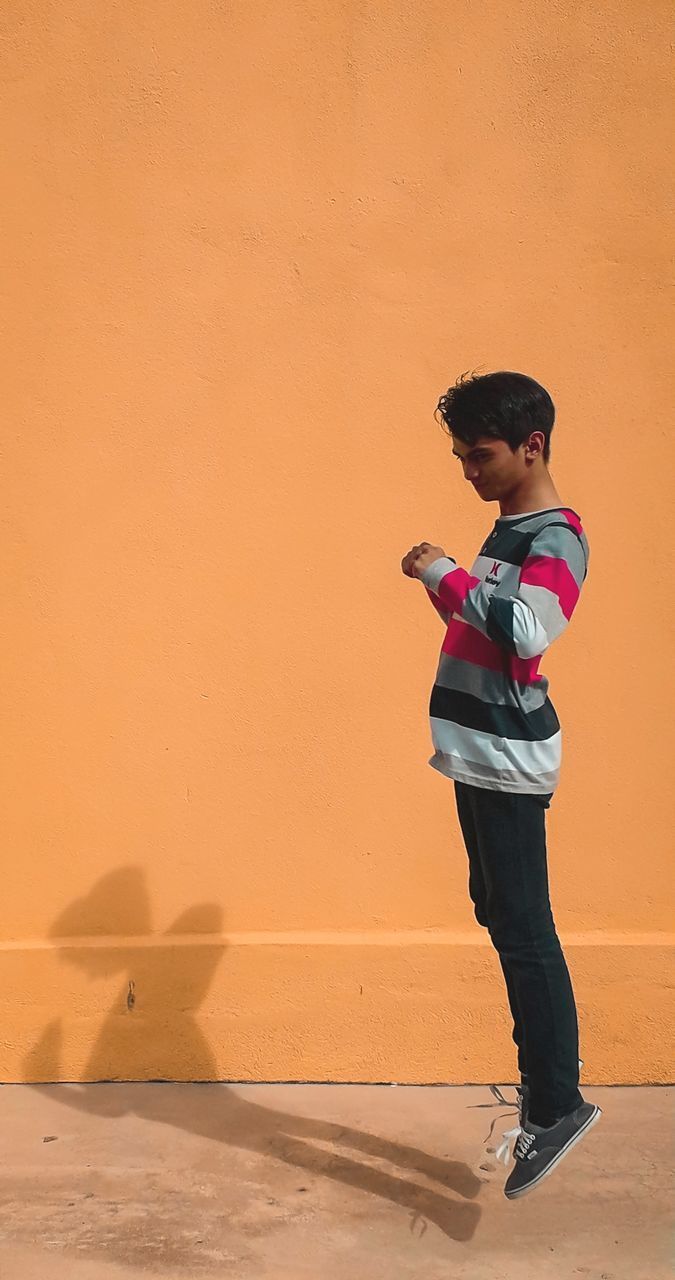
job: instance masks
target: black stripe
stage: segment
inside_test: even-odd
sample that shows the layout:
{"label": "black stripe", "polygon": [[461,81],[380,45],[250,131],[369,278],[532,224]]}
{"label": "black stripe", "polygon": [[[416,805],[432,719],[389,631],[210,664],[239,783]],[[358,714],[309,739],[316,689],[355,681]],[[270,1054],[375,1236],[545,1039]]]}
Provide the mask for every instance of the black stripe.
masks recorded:
{"label": "black stripe", "polygon": [[497,560],[521,567],[527,557],[535,533],[516,529],[510,527],[503,530],[498,530],[496,536],[488,538],[481,548],[479,555],[486,556],[492,556]]}
{"label": "black stripe", "polygon": [[488,637],[506,651],[517,656],[517,650],[514,638],[514,629],[513,625],[514,605],[513,599],[500,597],[493,594],[490,600],[486,617],[486,629]]}
{"label": "black stripe", "polygon": [[497,527],[495,536],[491,535],[483,544],[479,553],[482,556],[493,556],[495,560],[521,567],[528,556],[533,540],[547,528],[565,528],[579,541],[584,556],[585,576],[588,568],[583,539],[576,529],[566,522],[552,521],[531,532],[508,526],[503,528]]}
{"label": "black stripe", "polygon": [[560,724],[555,710],[548,697],[542,707],[529,713],[525,713],[516,707],[487,703],[474,696],[435,684],[431,694],[429,712],[431,716],[453,722],[463,727],[489,733],[502,738],[535,742],[547,740],[560,730]]}

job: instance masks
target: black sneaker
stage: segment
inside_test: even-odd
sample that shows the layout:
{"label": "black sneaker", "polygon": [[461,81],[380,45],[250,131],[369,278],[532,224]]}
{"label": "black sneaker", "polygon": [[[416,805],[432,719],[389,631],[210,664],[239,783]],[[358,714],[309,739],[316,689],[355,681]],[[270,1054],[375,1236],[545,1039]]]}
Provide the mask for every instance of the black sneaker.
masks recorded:
{"label": "black sneaker", "polygon": [[543,1128],[526,1121],[516,1142],[514,1153],[516,1162],[505,1184],[505,1195],[511,1199],[520,1197],[533,1189],[548,1176],[586,1132],[596,1124],[602,1113],[597,1105],[585,1102],[550,1128]]}
{"label": "black sneaker", "polygon": [[[515,1086],[515,1104],[518,1116],[518,1125],[502,1134],[503,1140],[496,1152],[497,1159],[508,1165],[512,1146],[514,1146],[523,1126],[527,1121],[530,1098],[530,1090],[527,1074],[523,1073],[521,1077],[521,1084]],[[489,1086],[493,1095],[502,1105],[509,1106],[513,1105],[506,1099],[498,1086],[493,1084]],[[578,1059],[580,1073],[584,1065],[584,1060]],[[490,1138],[493,1134],[491,1129]]]}

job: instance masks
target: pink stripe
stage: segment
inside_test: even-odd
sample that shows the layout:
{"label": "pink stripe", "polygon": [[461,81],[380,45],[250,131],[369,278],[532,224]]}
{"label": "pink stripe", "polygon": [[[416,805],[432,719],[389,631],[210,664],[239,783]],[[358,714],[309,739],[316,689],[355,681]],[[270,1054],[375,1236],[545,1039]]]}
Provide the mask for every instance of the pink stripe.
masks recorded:
{"label": "pink stripe", "polygon": [[480,584],[481,579],[471,575],[465,570],[457,567],[442,578],[436,589],[436,593],[449,610],[461,613],[462,607],[467,595],[472,588]]}
{"label": "pink stripe", "polygon": [[508,653],[472,626],[463,623],[451,618],[442,647],[442,652],[448,655],[487,669],[501,672],[514,681],[527,685],[541,681],[543,677],[537,673],[541,656],[530,659],[523,659]]}
{"label": "pink stripe", "polygon": [[426,592],[438,613],[444,619],[448,611],[445,608],[440,600],[430,588],[425,587]]}
{"label": "pink stripe", "polygon": [[572,511],[566,508],[563,513],[568,522],[579,534],[583,534],[583,530],[581,522],[577,515]]}
{"label": "pink stripe", "polygon": [[579,588],[565,560],[549,556],[532,556],[524,561],[520,578],[520,585],[533,585],[543,587],[551,591],[558,597],[563,614],[569,620],[579,597]]}

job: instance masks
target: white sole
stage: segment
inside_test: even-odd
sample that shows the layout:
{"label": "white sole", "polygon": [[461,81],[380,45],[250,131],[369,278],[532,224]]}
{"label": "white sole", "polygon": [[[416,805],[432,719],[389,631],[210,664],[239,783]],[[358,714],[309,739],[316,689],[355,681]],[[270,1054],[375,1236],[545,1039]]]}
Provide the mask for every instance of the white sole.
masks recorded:
{"label": "white sole", "polygon": [[512,1192],[505,1192],[506,1198],[511,1199],[520,1198],[538,1186],[551,1174],[561,1161],[584,1135],[598,1122],[602,1114],[602,1110],[596,1106],[595,1112],[591,1115],[586,1123],[568,1142],[561,1150],[552,1162],[534,1179],[525,1186]]}

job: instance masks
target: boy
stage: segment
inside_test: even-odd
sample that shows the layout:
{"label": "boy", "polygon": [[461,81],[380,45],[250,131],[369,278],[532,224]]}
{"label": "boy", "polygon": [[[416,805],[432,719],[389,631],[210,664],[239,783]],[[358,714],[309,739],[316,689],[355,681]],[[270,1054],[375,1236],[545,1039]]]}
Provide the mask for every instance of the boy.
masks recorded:
{"label": "boy", "polygon": [[404,574],[420,579],[447,628],[430,702],[431,733],[435,752],[428,764],[454,781],[456,807],[469,862],[469,890],[477,921],[488,929],[504,974],[518,1051],[520,1124],[514,1149],[515,1163],[504,1188],[508,1199],[520,1197],[538,1185],[600,1117],[600,1108],[584,1101],[579,1089],[578,1023],[571,981],[550,909],[544,815],[559,781],[561,734],[556,712],[547,695],[549,681],[537,672],[542,654],[567,626],[587,573],[589,548],[578,514],[562,505],[548,468],[555,409],[549,393],[532,379],[513,371],[461,378],[438,402],[441,425],[452,436],[454,456],[483,501],[499,501],[500,513],[469,574],[439,547],[421,542],[401,561]]}

